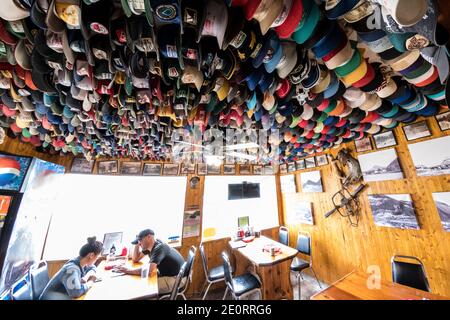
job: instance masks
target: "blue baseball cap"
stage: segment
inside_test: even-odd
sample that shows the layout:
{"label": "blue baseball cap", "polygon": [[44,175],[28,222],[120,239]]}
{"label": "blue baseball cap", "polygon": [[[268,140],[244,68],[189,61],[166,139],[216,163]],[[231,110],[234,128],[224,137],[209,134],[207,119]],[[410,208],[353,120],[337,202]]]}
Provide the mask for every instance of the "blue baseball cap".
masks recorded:
{"label": "blue baseball cap", "polygon": [[272,73],[276,68],[280,61],[282,57],[283,53],[282,47],[280,42],[279,39],[274,40],[272,39],[271,38],[270,42],[274,42],[270,44],[270,48],[264,58],[263,61],[265,68],[268,73]]}

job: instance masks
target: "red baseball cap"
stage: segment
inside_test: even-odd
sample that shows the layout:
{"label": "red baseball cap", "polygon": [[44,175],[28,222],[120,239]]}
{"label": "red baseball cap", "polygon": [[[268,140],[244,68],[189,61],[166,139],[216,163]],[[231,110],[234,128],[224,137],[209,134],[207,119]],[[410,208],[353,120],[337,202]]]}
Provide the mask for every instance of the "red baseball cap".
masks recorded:
{"label": "red baseball cap", "polygon": [[18,40],[8,32],[4,25],[3,20],[0,19],[0,40],[9,45],[13,45],[17,44]]}
{"label": "red baseball cap", "polygon": [[303,14],[303,5],[302,0],[293,0],[288,16],[284,22],[279,26],[275,28],[275,30],[278,34],[280,38],[289,38],[299,24]]}
{"label": "red baseball cap", "polygon": [[[248,1],[245,3],[244,10],[245,16],[247,20],[251,20],[260,4],[261,4],[262,0],[250,0],[252,1]],[[233,2],[235,2],[234,0]]]}

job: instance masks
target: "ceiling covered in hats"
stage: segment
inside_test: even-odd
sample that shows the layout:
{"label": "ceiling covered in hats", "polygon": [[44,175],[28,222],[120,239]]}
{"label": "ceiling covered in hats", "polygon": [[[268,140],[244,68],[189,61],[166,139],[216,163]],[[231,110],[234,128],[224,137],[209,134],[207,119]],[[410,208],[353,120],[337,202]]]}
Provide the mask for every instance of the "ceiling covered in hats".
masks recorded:
{"label": "ceiling covered in hats", "polygon": [[344,1],[278,0],[2,0],[0,11],[0,125],[9,136],[31,144],[41,151],[53,153],[83,155],[87,157],[106,156],[156,160],[172,159],[178,141],[198,130],[201,134],[235,129],[239,132],[251,129],[280,136],[269,140],[270,144],[258,153],[257,162],[289,161],[393,128],[399,124],[413,122],[419,116],[432,116],[447,106],[445,85],[449,70],[447,46],[448,32],[437,22],[439,12],[434,0],[348,0]]}

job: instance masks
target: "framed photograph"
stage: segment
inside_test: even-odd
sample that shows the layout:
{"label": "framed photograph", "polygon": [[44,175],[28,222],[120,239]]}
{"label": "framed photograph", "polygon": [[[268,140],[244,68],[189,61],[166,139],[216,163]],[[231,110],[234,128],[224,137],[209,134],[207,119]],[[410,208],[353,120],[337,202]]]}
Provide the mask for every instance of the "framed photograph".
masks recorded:
{"label": "framed photograph", "polygon": [[397,142],[393,131],[391,130],[389,131],[373,135],[374,142],[377,149],[380,149],[389,147],[397,145]]}
{"label": "framed photograph", "polygon": [[314,224],[313,219],[312,206],[312,202],[303,201],[299,201],[294,197],[286,197],[285,204],[286,219],[288,224],[292,224],[301,223],[312,225]]}
{"label": "framed photograph", "polygon": [[191,163],[190,162],[186,163],[181,163],[181,174],[185,175],[190,174],[195,174],[195,167],[196,169],[195,163]]}
{"label": "framed photograph", "polygon": [[436,119],[440,128],[442,131],[449,130],[450,128],[450,111],[448,111],[443,113],[442,113],[435,116]]}
{"label": "framed photograph", "polygon": [[369,151],[373,150],[373,149],[370,137],[368,137],[358,140],[356,140],[354,141],[356,150],[358,152],[362,152]]}
{"label": "framed photograph", "polygon": [[70,171],[70,173],[75,173],[88,174],[92,173],[95,164],[95,160],[88,160],[84,158],[81,157],[77,157],[73,159]]}
{"label": "framed photograph", "polygon": [[141,169],[142,165],[141,162],[135,161],[125,161],[121,163],[121,169],[120,174],[125,175],[140,175],[141,173]]}
{"label": "framed photograph", "polygon": [[251,165],[247,164],[240,164],[239,167],[239,174],[242,175],[248,175],[252,174],[251,167]]}
{"label": "framed photograph", "polygon": [[163,168],[163,175],[174,176],[178,175],[179,173],[179,164],[168,163],[164,163]]}
{"label": "framed photograph", "polygon": [[159,176],[161,175],[162,165],[161,163],[144,163],[143,174],[145,176]]}
{"label": "framed photograph", "polygon": [[256,175],[262,175],[263,173],[263,166],[261,165],[254,165],[253,168],[253,174]]}
{"label": "framed photograph", "polygon": [[412,200],[410,194],[378,194],[376,195],[368,195],[369,200],[375,224],[379,226],[403,229],[419,229]]}
{"label": "framed photograph", "polygon": [[328,164],[328,160],[327,155],[323,154],[325,155],[322,155],[316,156],[316,162],[317,166],[323,166]]}
{"label": "framed photograph", "polygon": [[224,164],[223,167],[223,174],[226,175],[235,175],[236,173],[236,165],[234,164]]}
{"label": "framed photograph", "polygon": [[431,136],[431,133],[429,129],[426,121],[422,121],[408,125],[402,127],[406,138],[409,141],[414,140],[425,137]]}
{"label": "framed photograph", "polygon": [[111,233],[105,233],[103,241],[103,250],[102,255],[119,255],[121,254],[122,244],[123,232],[113,232]]}
{"label": "framed photograph", "polygon": [[281,164],[279,166],[279,172],[282,174],[289,172],[287,170],[287,164],[285,163]]}
{"label": "framed photograph", "polygon": [[286,165],[288,165],[288,172],[292,172],[296,171],[296,166],[295,162],[290,162]]}
{"label": "framed photograph", "polygon": [[300,176],[302,188],[302,192],[323,192],[323,188],[322,184],[320,171],[313,171],[309,172],[304,172],[300,173]]}
{"label": "framed photograph", "polygon": [[274,175],[275,173],[275,169],[273,165],[265,165],[264,168],[264,175]]}
{"label": "framed photograph", "polygon": [[98,174],[117,174],[118,172],[118,161],[116,160],[109,160],[105,161],[99,161],[98,164]]}
{"label": "framed photograph", "polygon": [[25,157],[8,155],[4,154],[0,154],[0,167],[1,171],[0,176],[0,189],[3,190],[20,191],[27,175],[28,170],[30,166],[32,159],[31,157]]}
{"label": "framed photograph", "polygon": [[436,193],[432,193],[433,198],[439,215],[440,217],[443,228],[445,231],[450,232],[450,192],[438,192]]}
{"label": "framed photograph", "polygon": [[450,136],[447,136],[411,144],[407,144],[418,176],[427,176],[446,175],[450,174]]}
{"label": "framed photograph", "polygon": [[207,165],[204,163],[198,163],[197,166],[197,174],[200,175],[206,175],[207,173]]}
{"label": "framed photograph", "polygon": [[216,175],[220,175],[221,171],[221,165],[207,165],[207,174],[210,175],[208,174]]}
{"label": "framed photograph", "polygon": [[296,169],[298,170],[302,170],[306,168],[305,166],[305,162],[304,159],[299,159],[301,160],[297,160],[296,163]]}
{"label": "framed photograph", "polygon": [[390,180],[403,179],[404,177],[403,173],[398,160],[397,154],[395,149],[384,150],[365,154],[361,155],[358,155],[358,161],[359,161],[364,180],[365,182],[372,181],[379,181]]}
{"label": "framed photograph", "polygon": [[281,192],[285,194],[288,193],[296,193],[296,188],[295,177],[292,173],[291,175],[284,175],[280,177],[280,182]]}
{"label": "framed photograph", "polygon": [[315,158],[316,157],[311,157],[303,159],[305,160],[305,167],[308,168],[312,168],[316,167]]}

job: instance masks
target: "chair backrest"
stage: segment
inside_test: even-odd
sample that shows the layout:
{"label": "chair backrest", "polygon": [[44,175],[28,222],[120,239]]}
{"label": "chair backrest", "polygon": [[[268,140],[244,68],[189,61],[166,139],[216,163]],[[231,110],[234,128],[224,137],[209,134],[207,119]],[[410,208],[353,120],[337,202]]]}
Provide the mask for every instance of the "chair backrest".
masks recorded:
{"label": "chair backrest", "polygon": [[188,255],[186,262],[187,262],[187,266],[183,275],[183,277],[189,277],[191,281],[192,278],[193,266],[197,250],[195,246],[191,246],[189,250]]}
{"label": "chair backrest", "polygon": [[41,262],[33,266],[30,270],[30,276],[32,295],[32,299],[35,300],[39,299],[39,297],[48,283],[50,279],[49,279],[47,263],[45,261],[41,261]]}
{"label": "chair backrest", "polygon": [[289,232],[288,228],[284,226],[280,226],[279,231],[279,242],[287,246],[289,246]]}
{"label": "chair backrest", "polygon": [[205,277],[208,278],[208,270],[207,259],[204,250],[204,246],[203,242],[201,242],[199,247],[200,253],[202,259],[202,263],[205,274]]}
{"label": "chair backrest", "polygon": [[32,300],[32,294],[30,282],[28,278],[28,274],[19,280],[12,286],[11,291],[12,299],[15,300]]}
{"label": "chair backrest", "polygon": [[225,281],[227,285],[232,292],[234,292],[234,288],[232,278],[232,269],[228,255],[224,250],[221,255],[222,255],[225,280]]}
{"label": "chair backrest", "polygon": [[179,292],[180,292],[180,283],[185,273],[188,266],[188,262],[185,262],[180,269],[170,295],[170,300],[176,300],[177,297]]}
{"label": "chair backrest", "polygon": [[297,244],[297,250],[301,253],[311,256],[311,239],[309,235],[301,232],[298,233]]}
{"label": "chair backrest", "polygon": [[[391,260],[392,274],[392,278],[393,282],[397,283],[411,287],[421,290],[430,292],[430,289],[423,264],[418,258],[410,256],[394,255]],[[396,259],[403,259],[414,260],[416,263],[411,262],[399,261]]]}

